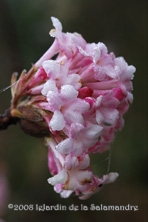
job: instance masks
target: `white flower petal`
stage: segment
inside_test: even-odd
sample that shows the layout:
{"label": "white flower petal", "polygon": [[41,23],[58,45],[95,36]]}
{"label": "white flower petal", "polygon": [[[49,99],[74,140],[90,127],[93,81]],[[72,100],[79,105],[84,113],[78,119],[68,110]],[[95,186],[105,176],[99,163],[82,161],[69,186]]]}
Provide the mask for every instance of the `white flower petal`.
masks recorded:
{"label": "white flower petal", "polygon": [[68,176],[65,170],[62,170],[61,172],[56,175],[52,177],[47,180],[49,184],[54,185],[62,183],[63,185],[65,183],[68,177]]}
{"label": "white flower petal", "polygon": [[107,175],[104,175],[104,182],[103,183],[105,184],[112,183],[116,180],[119,175],[116,171],[115,173],[112,172]]}
{"label": "white flower petal", "polygon": [[73,144],[73,150],[72,155],[77,156],[77,157],[81,155],[83,151],[84,146],[83,145],[83,141],[79,140],[72,140],[74,141]]}
{"label": "white flower petal", "polygon": [[72,157],[71,155],[67,155],[65,159],[65,168],[69,170],[73,168],[74,168],[78,167],[79,163],[77,158],[74,156]]}
{"label": "white flower petal", "polygon": [[77,91],[81,86],[82,85],[80,81],[81,81],[80,75],[76,74],[71,74],[67,76],[67,81],[65,82],[69,85],[73,85],[74,86]]}
{"label": "white flower petal", "polygon": [[57,145],[56,148],[59,152],[63,154],[67,154],[71,152],[73,148],[73,140],[70,138],[68,138],[64,140]]}
{"label": "white flower petal", "polygon": [[53,91],[57,92],[58,91],[54,80],[51,79],[49,80],[45,83],[41,92],[43,95],[47,96],[47,95],[49,91]]}
{"label": "white flower petal", "polygon": [[53,28],[50,32],[50,35],[53,37],[57,37],[58,34],[62,33],[62,25],[60,21],[56,18],[55,17],[51,17],[52,22],[54,27],[56,28],[54,30]]}
{"label": "white flower petal", "polygon": [[105,108],[103,113],[104,115],[104,119],[105,123],[110,124],[111,124],[111,125],[115,123],[119,117],[119,111],[116,109],[111,109],[108,107],[109,108]]}
{"label": "white flower petal", "polygon": [[92,123],[92,127],[91,125],[86,132],[86,135],[88,139],[93,140],[94,138],[98,138],[100,136],[103,129],[103,127],[99,125],[93,124]]}
{"label": "white flower petal", "polygon": [[63,103],[58,92],[50,91],[47,93],[47,98],[46,98],[50,107],[51,107],[51,111],[54,112],[56,110],[60,110],[61,107]]}
{"label": "white flower petal", "polygon": [[63,129],[65,125],[65,122],[63,116],[60,111],[57,111],[57,109],[54,113],[50,122],[49,125],[52,129],[54,131],[58,130],[58,131]]}
{"label": "white flower petal", "polygon": [[61,197],[64,198],[68,198],[73,192],[73,190],[63,190],[60,194]]}
{"label": "white flower petal", "polygon": [[82,160],[81,162],[80,160],[79,169],[83,170],[89,167],[90,163],[90,158],[88,154],[86,154],[84,158]]}
{"label": "white flower petal", "polygon": [[78,92],[79,91],[75,90],[74,86],[70,85],[63,85],[61,88],[61,95],[66,99],[74,99],[78,96]]}
{"label": "white flower petal", "polygon": [[96,120],[98,124],[101,124],[104,119],[103,115],[102,114],[98,109],[96,112]]}
{"label": "white flower petal", "polygon": [[92,177],[93,176],[92,171],[85,170],[83,171],[78,171],[76,175],[75,175],[78,181],[83,184],[84,183],[90,181],[91,181]]}
{"label": "white flower petal", "polygon": [[50,78],[50,74],[51,75],[55,77],[60,73],[60,65],[57,61],[51,60],[48,60],[44,61],[42,65],[45,71]]}

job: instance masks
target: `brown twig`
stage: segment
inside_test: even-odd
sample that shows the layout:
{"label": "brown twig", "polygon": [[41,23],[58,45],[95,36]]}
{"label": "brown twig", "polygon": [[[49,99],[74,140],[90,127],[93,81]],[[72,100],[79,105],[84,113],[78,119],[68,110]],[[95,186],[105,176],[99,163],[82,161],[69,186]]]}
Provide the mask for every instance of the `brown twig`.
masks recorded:
{"label": "brown twig", "polygon": [[11,116],[9,108],[8,110],[6,110],[4,114],[0,114],[0,130],[2,130],[7,129],[9,125],[16,124],[18,122],[18,118],[15,118]]}

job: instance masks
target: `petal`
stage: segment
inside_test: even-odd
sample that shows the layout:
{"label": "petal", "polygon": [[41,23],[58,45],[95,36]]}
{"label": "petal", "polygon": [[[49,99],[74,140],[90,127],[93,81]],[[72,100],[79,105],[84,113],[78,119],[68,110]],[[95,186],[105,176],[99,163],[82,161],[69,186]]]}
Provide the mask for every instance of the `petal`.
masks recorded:
{"label": "petal", "polygon": [[80,113],[84,113],[88,111],[89,111],[90,107],[89,103],[82,99],[78,98],[74,101],[74,102],[70,104],[71,108],[71,110],[78,111]]}
{"label": "petal", "polygon": [[64,198],[68,198],[73,192],[73,190],[63,190],[60,194],[61,197]]}
{"label": "petal", "polygon": [[80,134],[85,128],[82,124],[78,123],[72,123],[70,127],[69,136],[72,138],[77,138]]}
{"label": "petal", "polygon": [[57,92],[58,91],[54,80],[51,79],[47,81],[44,85],[42,91],[41,90],[42,95],[47,96],[47,95],[49,91],[53,91]]}
{"label": "petal", "polygon": [[91,171],[86,170],[84,171],[79,171],[76,176],[76,177],[79,182],[83,184],[87,183],[91,181],[93,175]]}
{"label": "petal", "polygon": [[105,184],[112,183],[116,180],[119,175],[118,173],[114,173],[112,172],[107,175],[104,175],[103,178],[104,182],[103,183]]}
{"label": "petal", "polygon": [[64,165],[64,160],[65,162],[63,155],[62,155],[56,150],[56,146],[57,144],[53,138],[47,138],[46,141],[49,147],[49,149],[52,149],[52,151],[56,160],[57,160],[57,163],[58,161],[61,167]]}
{"label": "petal", "polygon": [[90,158],[88,154],[86,154],[80,162],[79,165],[79,169],[83,170],[89,167],[90,163]]}
{"label": "petal", "polygon": [[30,88],[28,91],[29,94],[34,95],[41,94],[42,90],[44,86],[43,84],[41,85],[40,85]]}
{"label": "petal", "polygon": [[83,119],[83,115],[82,117],[81,113],[73,111],[71,108],[72,107],[68,108],[70,109],[64,110],[64,115],[63,113],[66,122],[68,123],[66,124],[70,124],[69,125],[74,122],[78,123],[83,124],[84,120]]}
{"label": "petal", "polygon": [[58,131],[63,129],[65,125],[65,122],[63,116],[60,111],[55,111],[49,124],[49,125],[52,129],[54,131]]}
{"label": "petal", "polygon": [[52,150],[50,149],[49,148],[48,155],[48,167],[51,173],[55,175],[56,174],[58,173],[58,169],[57,166],[59,165],[59,161],[56,157],[55,159],[55,156]]}
{"label": "petal", "polygon": [[52,22],[54,27],[56,28],[54,30],[53,28],[50,32],[50,35],[53,37],[60,37],[60,35],[62,32],[62,25],[60,21],[56,18],[55,17],[51,17]]}
{"label": "petal", "polygon": [[47,95],[48,106],[50,107],[50,111],[54,112],[56,110],[60,110],[60,109],[63,104],[63,102],[61,98],[60,99],[60,94],[57,92],[49,91]]}
{"label": "petal", "polygon": [[98,138],[100,135],[103,129],[103,127],[96,124],[91,124],[93,125],[89,126],[87,131],[86,132],[86,137],[91,140],[95,139],[93,138]]}
{"label": "petal", "polygon": [[83,142],[84,141],[75,139],[74,141],[73,139],[73,148],[72,155],[77,156],[77,157],[81,155],[83,151],[84,148],[83,143]]}
{"label": "petal", "polygon": [[47,180],[49,184],[54,185],[62,183],[63,185],[65,183],[68,177],[68,176],[65,170],[63,169],[61,172],[56,175],[52,177]]}
{"label": "petal", "polygon": [[98,108],[101,104],[103,97],[104,96],[99,96],[98,98],[97,96],[96,102],[96,106],[98,106]]}
{"label": "petal", "polygon": [[77,91],[81,86],[82,85],[80,81],[80,75],[76,74],[71,74],[67,76],[67,80],[66,83],[70,85],[73,85]]}
{"label": "petal", "polygon": [[103,115],[98,109],[96,112],[96,120],[98,124],[102,124],[102,123],[104,119]]}
{"label": "petal", "polygon": [[78,96],[78,92],[79,91],[75,90],[74,86],[70,85],[63,85],[61,88],[61,94],[63,98],[70,100],[70,99],[74,99]]}
{"label": "petal", "polygon": [[104,117],[104,122],[107,124],[111,125],[115,123],[119,117],[119,113],[117,109],[111,109],[108,107],[109,108],[104,108],[102,111],[102,113]]}
{"label": "petal", "polygon": [[56,146],[56,150],[63,154],[67,154],[71,152],[73,149],[73,140],[70,138],[68,138],[66,139],[61,142]]}
{"label": "petal", "polygon": [[56,77],[60,72],[60,65],[57,61],[51,60],[47,60],[43,62],[42,65],[44,69],[47,74],[48,77],[52,76],[51,75],[56,78]]}
{"label": "petal", "polygon": [[65,168],[69,170],[73,168],[74,168],[78,167],[79,163],[77,158],[74,156],[73,158],[71,155],[67,155],[65,159]]}

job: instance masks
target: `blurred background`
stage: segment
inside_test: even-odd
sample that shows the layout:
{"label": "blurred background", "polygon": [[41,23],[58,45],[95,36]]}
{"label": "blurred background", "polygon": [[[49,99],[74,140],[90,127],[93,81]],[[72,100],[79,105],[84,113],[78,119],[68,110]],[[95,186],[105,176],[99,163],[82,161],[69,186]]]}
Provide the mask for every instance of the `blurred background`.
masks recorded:
{"label": "blurred background", "polygon": [[[107,45],[109,52],[113,51],[118,56],[123,56],[128,63],[134,65],[137,69],[134,80],[134,101],[128,112],[125,116],[125,126],[123,130],[119,132],[111,148],[111,162],[110,171],[119,173],[120,175],[116,182],[106,186],[98,193],[87,200],[82,201],[73,196],[68,199],[62,199],[53,191],[53,187],[48,184],[47,180],[50,176],[47,165],[47,150],[42,139],[38,139],[27,136],[21,130],[18,125],[9,127],[6,131],[0,131],[0,216],[5,222],[48,221],[79,221],[84,222],[91,221],[124,221],[147,222],[147,110],[147,7],[147,0],[110,0],[38,0],[34,1],[24,0],[0,0],[0,90],[9,86],[12,73],[16,71],[19,73],[24,69],[29,70],[32,63],[35,63],[45,51],[52,44],[53,40],[48,34],[50,29],[53,28],[50,18],[52,16],[59,18],[63,25],[64,31],[81,33],[88,42],[103,42]],[[79,206],[83,204],[89,207],[92,204],[98,205],[102,204],[107,205],[138,205],[139,211],[75,211],[46,211],[42,212],[32,211],[16,211],[8,209],[7,203],[18,204],[45,204],[49,206],[59,204],[64,205],[68,207],[72,204]],[[107,170],[108,163],[107,158],[109,154],[106,153],[100,156],[95,154],[92,158],[92,166],[99,176]],[[9,89],[0,93],[0,113],[4,113],[5,109],[9,108],[11,96]]]}

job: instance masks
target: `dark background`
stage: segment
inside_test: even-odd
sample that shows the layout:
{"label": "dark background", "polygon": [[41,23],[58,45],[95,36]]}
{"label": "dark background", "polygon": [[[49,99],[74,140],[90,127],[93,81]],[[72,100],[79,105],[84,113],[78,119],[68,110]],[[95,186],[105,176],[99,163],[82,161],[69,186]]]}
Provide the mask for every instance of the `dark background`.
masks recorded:
{"label": "dark background", "polygon": [[[93,196],[89,200],[82,201],[73,196],[68,199],[62,199],[53,191],[53,187],[48,184],[47,180],[50,176],[47,166],[47,148],[45,147],[42,139],[31,138],[23,133],[18,126],[10,126],[8,130],[0,132],[0,175],[5,180],[6,196],[3,202],[4,208],[0,210],[0,217],[7,222],[46,221],[79,221],[83,222],[92,221],[124,221],[147,222],[147,111],[147,22],[147,0],[110,0],[38,0],[34,1],[24,0],[0,0],[0,90],[9,85],[12,73],[16,71],[20,73],[24,68],[28,70],[39,58],[52,43],[53,39],[48,34],[49,30],[53,28],[50,18],[52,16],[59,18],[63,25],[64,31],[75,32],[80,32],[88,42],[103,42],[107,45],[109,52],[112,51],[118,56],[123,56],[129,64],[134,65],[137,69],[133,83],[134,85],[134,101],[128,112],[125,116],[125,127],[117,136],[112,146],[110,171],[117,172],[121,175],[114,184],[106,185],[101,192]],[[102,204],[107,205],[138,205],[139,211],[81,211],[52,211],[48,212],[26,211],[18,212],[7,208],[7,203],[18,204],[45,204],[49,206],[59,204],[64,205],[68,207],[72,204],[79,206],[82,204],[89,206],[92,204],[98,205]],[[107,169],[108,161],[106,160],[108,153],[101,156],[96,154],[92,159],[92,164],[95,171],[99,174]],[[5,109],[9,107],[11,96],[9,90],[0,93],[0,113],[3,113]]]}

